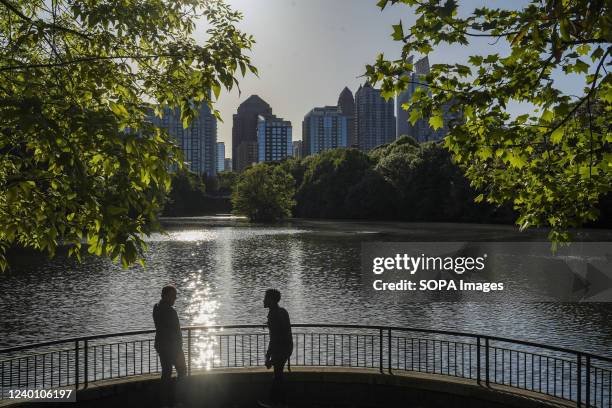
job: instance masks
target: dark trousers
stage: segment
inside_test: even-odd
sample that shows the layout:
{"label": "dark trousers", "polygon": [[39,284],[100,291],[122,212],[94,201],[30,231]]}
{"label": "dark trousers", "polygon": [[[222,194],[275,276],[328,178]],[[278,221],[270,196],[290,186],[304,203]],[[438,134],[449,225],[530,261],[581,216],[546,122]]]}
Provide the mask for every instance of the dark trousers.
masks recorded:
{"label": "dark trousers", "polygon": [[273,365],[274,375],[270,392],[270,399],[273,404],[286,404],[287,400],[284,377],[284,367],[288,359],[289,358],[277,358],[273,360]]}
{"label": "dark trousers", "polygon": [[[162,350],[158,351],[161,367],[160,402],[161,406],[171,405],[172,385],[172,373],[173,367],[176,368],[177,376],[177,382],[180,384],[186,375],[186,366],[184,354],[182,350],[176,351],[166,351]],[[175,399],[177,401],[181,400],[180,390],[177,390],[177,395]]]}

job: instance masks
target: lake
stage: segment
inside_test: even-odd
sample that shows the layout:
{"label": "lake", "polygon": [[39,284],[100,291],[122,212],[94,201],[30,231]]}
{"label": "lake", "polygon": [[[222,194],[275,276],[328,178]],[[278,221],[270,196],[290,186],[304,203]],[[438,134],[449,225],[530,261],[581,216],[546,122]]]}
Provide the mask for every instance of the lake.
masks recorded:
{"label": "lake", "polygon": [[[402,224],[366,222],[294,221],[279,225],[252,225],[233,217],[203,217],[165,220],[168,235],[157,234],[149,238],[146,270],[139,266],[125,270],[105,259],[87,255],[81,264],[60,254],[53,260],[24,253],[13,256],[13,270],[0,276],[0,348],[70,337],[152,328],[152,305],[158,301],[161,287],[171,282],[176,284],[179,294],[175,307],[183,325],[242,324],[264,324],[267,312],[262,306],[263,292],[269,287],[276,287],[284,294],[281,303],[289,311],[293,323],[345,323],[402,326],[453,330],[494,335],[572,348],[612,356],[612,303],[480,303],[442,302],[414,303],[390,296],[371,296],[363,287],[360,269],[361,242],[377,241],[543,241],[546,235],[540,230],[520,234],[511,226],[445,224]],[[612,231],[581,231],[578,239],[612,241]]]}

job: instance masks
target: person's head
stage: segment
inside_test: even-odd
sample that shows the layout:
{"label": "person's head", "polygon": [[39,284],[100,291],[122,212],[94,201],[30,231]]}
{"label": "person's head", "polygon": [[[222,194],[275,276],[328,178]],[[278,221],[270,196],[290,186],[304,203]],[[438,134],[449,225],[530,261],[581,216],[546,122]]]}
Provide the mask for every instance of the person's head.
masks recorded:
{"label": "person's head", "polygon": [[161,297],[161,298],[171,306],[174,304],[177,296],[177,290],[175,286],[171,285],[167,285],[162,288]]}
{"label": "person's head", "polygon": [[267,308],[273,307],[277,306],[281,298],[281,292],[275,289],[269,289],[265,291],[264,302],[264,307]]}

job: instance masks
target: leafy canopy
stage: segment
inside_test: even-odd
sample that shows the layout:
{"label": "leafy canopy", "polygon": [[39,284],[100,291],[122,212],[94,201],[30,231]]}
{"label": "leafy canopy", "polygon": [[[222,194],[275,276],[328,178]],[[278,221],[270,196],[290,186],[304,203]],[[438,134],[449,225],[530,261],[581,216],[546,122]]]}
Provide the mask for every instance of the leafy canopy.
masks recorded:
{"label": "leafy canopy", "polygon": [[[237,83],[237,73],[256,72],[245,52],[251,49],[253,38],[235,28],[242,16],[219,0],[0,0],[0,269],[6,269],[5,250],[15,245],[43,250],[53,255],[59,245],[69,244],[69,253],[80,259],[81,244],[87,242],[90,252],[120,260],[125,268],[142,257],[146,246],[141,236],[160,229],[157,217],[170,186],[169,167],[182,168],[181,153],[166,132],[152,126],[146,119],[152,108],[160,115],[165,106],[180,107],[183,123],[186,127],[195,115],[196,104],[205,103],[211,106],[223,87],[230,90]],[[206,41],[200,45],[192,37],[197,24],[206,24]]]}
{"label": "leafy canopy", "polygon": [[[433,65],[430,73],[419,81],[428,84],[430,92],[416,91],[409,106],[413,123],[421,117],[429,119],[430,126],[437,128],[443,124],[442,113],[446,107],[463,118],[452,123],[445,144],[465,171],[473,186],[483,190],[487,201],[497,204],[511,202],[519,215],[517,222],[521,227],[545,226],[550,228],[549,238],[555,243],[570,240],[568,230],[598,218],[599,200],[612,189],[612,137],[611,130],[612,78],[610,74],[612,13],[609,0],[556,0],[534,1],[518,11],[481,7],[460,18],[456,0],[382,0],[377,3],[381,9],[400,2],[412,8],[418,19],[408,30],[401,23],[393,27],[393,40],[403,43],[401,58],[389,61],[381,53],[374,64],[366,66],[366,74],[372,83],[380,83],[385,96],[390,97],[407,88],[411,78],[404,73],[414,69],[408,58],[414,54],[428,54],[437,46],[445,44],[467,46],[475,39],[485,38],[509,52],[470,56],[468,65],[447,63]],[[586,85],[580,95],[569,95],[563,91],[563,81],[576,81],[576,75],[583,79]],[[533,113],[512,117],[507,108],[511,102],[533,106]]]}
{"label": "leafy canopy", "polygon": [[277,164],[259,163],[248,168],[240,174],[234,188],[232,196],[233,213],[247,216],[251,221],[264,222],[277,221],[291,216],[291,212],[295,204],[295,182],[292,176],[281,166]]}

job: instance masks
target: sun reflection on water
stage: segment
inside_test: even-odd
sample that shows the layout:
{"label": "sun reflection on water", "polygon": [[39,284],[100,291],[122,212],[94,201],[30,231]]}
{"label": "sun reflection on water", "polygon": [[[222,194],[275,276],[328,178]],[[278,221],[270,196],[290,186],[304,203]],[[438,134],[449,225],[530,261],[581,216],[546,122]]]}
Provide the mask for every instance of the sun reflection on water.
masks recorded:
{"label": "sun reflection on water", "polygon": [[[202,281],[198,273],[195,277],[185,279],[186,289],[192,292],[186,311],[191,319],[192,325],[197,326],[213,326],[217,324],[216,318],[219,306],[219,302],[212,298],[210,285]],[[215,356],[215,350],[218,343],[218,335],[221,330],[211,328],[202,330],[195,330],[191,332],[191,360],[196,368],[209,370],[220,363],[218,356]]]}

